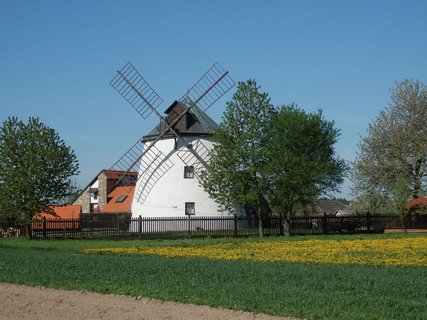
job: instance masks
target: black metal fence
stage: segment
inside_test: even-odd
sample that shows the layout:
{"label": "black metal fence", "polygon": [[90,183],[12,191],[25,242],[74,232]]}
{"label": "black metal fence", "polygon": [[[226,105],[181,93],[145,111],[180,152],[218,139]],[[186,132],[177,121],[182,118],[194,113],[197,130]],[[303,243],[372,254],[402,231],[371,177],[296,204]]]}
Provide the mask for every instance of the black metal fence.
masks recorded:
{"label": "black metal fence", "polygon": [[[107,214],[82,214],[80,219],[65,219],[35,220],[30,224],[26,224],[15,221],[7,222],[0,222],[0,237],[17,237],[26,236],[30,238],[86,238],[90,239],[109,238],[115,239],[124,238],[139,238],[143,239],[193,237],[234,237],[257,236],[259,231],[259,220],[256,216],[246,217],[231,217],[227,216],[209,217],[192,216],[167,218],[141,218],[131,219],[130,215]],[[291,235],[306,235],[343,233],[382,233],[386,229],[399,229],[403,227],[400,217],[395,215],[374,215],[368,214],[339,217],[326,215],[321,216],[295,217],[291,219],[290,230]],[[283,218],[277,217],[268,217],[263,220],[264,235],[268,236],[275,235],[284,235]],[[404,222],[405,228],[418,228],[427,229],[427,216],[410,216]]]}

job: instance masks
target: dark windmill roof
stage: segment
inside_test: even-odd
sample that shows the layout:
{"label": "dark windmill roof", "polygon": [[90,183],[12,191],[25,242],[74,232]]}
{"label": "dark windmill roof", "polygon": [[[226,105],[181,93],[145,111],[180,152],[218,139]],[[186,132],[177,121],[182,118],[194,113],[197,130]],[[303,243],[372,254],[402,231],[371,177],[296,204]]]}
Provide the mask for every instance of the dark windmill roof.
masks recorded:
{"label": "dark windmill roof", "polygon": [[[179,131],[181,135],[206,136],[211,136],[219,127],[217,123],[210,117],[200,108],[196,105],[194,105],[189,112],[189,114],[192,120],[190,125],[184,130]],[[148,141],[154,139],[166,129],[165,121],[160,121],[160,123],[147,134],[143,137],[143,141]],[[184,97],[181,103],[186,108],[190,107],[193,103],[188,97]],[[164,112],[167,114],[178,104],[181,102],[176,101]],[[166,138],[173,137],[173,133],[169,133],[165,135]]]}

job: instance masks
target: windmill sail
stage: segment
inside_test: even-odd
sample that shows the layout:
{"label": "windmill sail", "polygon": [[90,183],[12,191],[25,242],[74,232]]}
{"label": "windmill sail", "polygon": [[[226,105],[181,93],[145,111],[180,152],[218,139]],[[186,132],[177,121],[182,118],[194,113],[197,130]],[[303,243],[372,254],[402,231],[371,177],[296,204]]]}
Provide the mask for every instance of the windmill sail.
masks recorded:
{"label": "windmill sail", "polygon": [[173,167],[173,162],[166,157],[164,153],[163,153],[154,146],[153,146],[148,153],[146,153],[144,157],[141,158],[140,163],[140,167],[138,176],[138,180],[141,179],[141,182],[136,190],[135,197],[139,202],[143,203],[147,197],[151,190],[157,182],[167,171]]}
{"label": "windmill sail", "polygon": [[[187,92],[179,101],[183,102],[187,95],[193,102],[193,105],[197,105],[205,111],[209,108],[235,85],[235,83],[226,71],[216,62]],[[192,107],[190,105],[190,110]]]}
{"label": "windmill sail", "polygon": [[[128,172],[139,172],[139,158],[143,151],[143,144],[140,138],[129,149],[119,160],[118,159],[111,168],[111,169],[119,171]],[[129,183],[134,185],[137,179],[133,179],[135,180],[129,181]],[[122,182],[119,179],[118,183]]]}
{"label": "windmill sail", "polygon": [[110,84],[119,94],[123,96],[128,103],[145,119],[155,110],[160,106],[163,100],[151,87],[139,73],[129,61],[122,69],[117,71],[117,75],[113,79]]}
{"label": "windmill sail", "polygon": [[[182,128],[176,125],[182,122],[189,116],[192,109],[205,111],[234,86],[234,82],[218,63],[214,64],[186,93],[179,102],[175,101],[172,105],[179,104],[182,110],[174,115],[169,114],[167,119],[161,116],[157,109],[162,104],[163,100],[139,73],[129,61],[122,69],[118,70],[110,84],[144,119],[154,112],[160,119],[160,124],[158,133],[148,140],[144,138],[139,140],[113,165],[113,169],[125,172],[124,177],[130,172],[138,172],[136,181],[130,181],[134,184],[142,178],[136,191],[135,197],[143,202],[155,184],[173,165],[169,158],[154,145],[168,135],[172,135],[175,139],[175,146],[179,140],[183,148],[179,150],[177,156],[187,165],[194,166],[194,172],[196,176],[208,165],[209,157],[209,149],[199,140],[189,142],[182,135]],[[122,178],[116,184],[123,183]]]}
{"label": "windmill sail", "polygon": [[182,161],[185,165],[194,167],[194,173],[197,178],[199,178],[202,171],[208,166],[210,157],[210,152],[209,150],[200,139],[191,144],[190,148],[181,148],[177,153],[177,155]]}
{"label": "windmill sail", "polygon": [[[141,177],[144,174],[150,170],[154,172],[153,179],[158,179],[172,167],[173,167],[173,163],[165,157],[167,156],[153,145],[148,149],[144,147],[143,139],[141,137],[112,167],[111,169],[124,172],[124,173],[117,182],[117,184],[126,185],[130,187],[136,184],[136,183]],[[137,190],[137,194],[141,194],[142,190]],[[155,180],[150,183],[154,184]],[[153,171],[153,167],[157,168]],[[144,154],[144,157],[140,156]]]}

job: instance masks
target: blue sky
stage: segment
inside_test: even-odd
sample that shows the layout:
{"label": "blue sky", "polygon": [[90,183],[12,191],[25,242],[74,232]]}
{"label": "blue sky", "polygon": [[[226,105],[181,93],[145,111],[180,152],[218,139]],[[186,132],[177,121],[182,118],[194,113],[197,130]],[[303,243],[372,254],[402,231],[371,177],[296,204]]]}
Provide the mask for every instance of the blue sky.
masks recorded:
{"label": "blue sky", "polygon": [[[411,77],[427,84],[427,1],[242,1],[238,0],[194,1],[0,1],[0,122],[13,115],[25,120],[30,116],[37,116],[43,122],[57,130],[66,143],[73,148],[79,160],[81,173],[76,181],[83,187],[103,168],[108,168],[141,136],[151,130],[157,122],[154,116],[144,121],[108,84],[115,72],[130,60],[165,101],[161,109],[166,109],[173,100],[179,98],[215,62],[219,62],[237,82],[255,78],[276,106],[295,102],[307,111],[323,110],[326,119],[335,121],[342,134],[335,150],[341,157],[350,161],[354,159],[360,135],[364,135],[368,125],[389,102],[390,91],[396,82]],[[230,92],[208,111],[209,115],[219,122],[226,103],[232,96]],[[349,198],[348,181],[340,194]]]}

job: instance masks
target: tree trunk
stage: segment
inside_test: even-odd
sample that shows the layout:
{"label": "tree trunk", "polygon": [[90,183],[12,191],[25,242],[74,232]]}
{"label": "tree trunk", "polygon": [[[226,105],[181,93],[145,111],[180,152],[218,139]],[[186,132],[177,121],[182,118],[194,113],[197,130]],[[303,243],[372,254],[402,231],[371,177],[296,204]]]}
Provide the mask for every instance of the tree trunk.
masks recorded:
{"label": "tree trunk", "polygon": [[290,212],[288,212],[283,220],[283,224],[284,234],[285,237],[289,237],[290,235],[290,229],[291,221]]}
{"label": "tree trunk", "polygon": [[405,211],[401,212],[401,221],[402,227],[404,231],[405,235],[407,233],[407,229],[406,222],[407,219],[411,219],[411,214],[409,210],[407,211]]}
{"label": "tree trunk", "polygon": [[405,234],[407,233],[406,225],[405,221],[405,217],[401,217],[401,224]]}
{"label": "tree trunk", "polygon": [[259,226],[259,236],[260,238],[264,237],[263,223],[262,214],[261,212],[258,212]]}
{"label": "tree trunk", "polygon": [[420,194],[421,186],[421,174],[420,174],[422,162],[423,161],[419,160],[416,162],[414,176],[414,182],[413,193],[412,197],[415,199],[419,198]]}
{"label": "tree trunk", "polygon": [[27,223],[27,230],[28,236],[31,241],[32,237],[32,222],[28,222],[30,223]]}
{"label": "tree trunk", "polygon": [[290,235],[290,219],[288,219],[287,216],[284,220],[283,218],[283,225],[284,233],[283,233],[285,237],[289,237]]}
{"label": "tree trunk", "polygon": [[261,206],[261,200],[262,199],[258,198],[257,205],[257,211],[259,222],[259,235],[261,239],[264,235],[263,224],[263,210]]}

